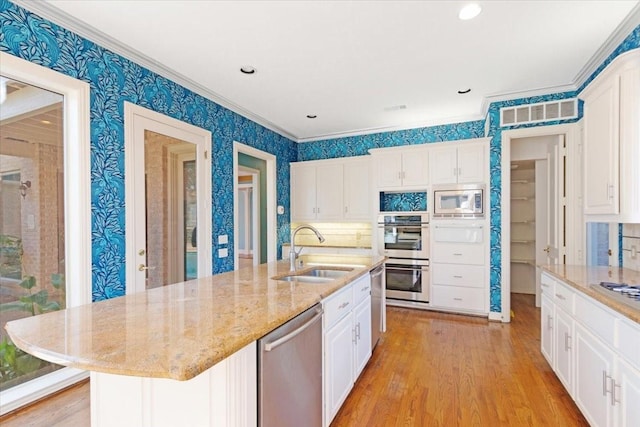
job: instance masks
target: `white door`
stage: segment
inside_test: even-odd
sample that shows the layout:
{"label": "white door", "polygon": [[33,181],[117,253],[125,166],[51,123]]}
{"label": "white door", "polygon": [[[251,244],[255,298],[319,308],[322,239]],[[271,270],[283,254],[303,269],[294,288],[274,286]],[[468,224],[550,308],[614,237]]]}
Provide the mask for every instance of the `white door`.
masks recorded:
{"label": "white door", "polygon": [[211,145],[211,136],[210,132],[131,104],[125,103],[125,175],[127,270],[126,290],[128,294],[212,274],[211,247],[211,157],[209,153]]}
{"label": "white door", "polygon": [[564,160],[563,153],[564,135],[558,135],[558,141],[549,143],[547,154],[547,222],[546,245],[545,250],[547,257],[546,264],[563,264],[564,245],[563,241],[564,231]]}

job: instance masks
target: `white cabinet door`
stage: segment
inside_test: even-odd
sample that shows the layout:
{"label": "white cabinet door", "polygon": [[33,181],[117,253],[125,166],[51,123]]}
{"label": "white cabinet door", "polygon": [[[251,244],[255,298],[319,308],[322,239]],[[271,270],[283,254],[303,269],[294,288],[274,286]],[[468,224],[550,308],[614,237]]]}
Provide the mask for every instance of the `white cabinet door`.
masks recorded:
{"label": "white cabinet door", "polygon": [[343,168],[342,164],[328,164],[326,165],[318,165],[316,168],[316,218],[322,220],[338,220],[342,219],[343,203],[343,187],[344,183],[343,176]]}
{"label": "white cabinet door", "polygon": [[541,299],[541,352],[551,367],[553,368],[554,364],[553,358],[554,330],[554,305],[551,299],[543,292]]}
{"label": "white cabinet door", "polygon": [[625,361],[618,360],[614,397],[616,408],[617,406],[614,425],[621,427],[636,427],[640,425],[640,372],[629,365]]}
{"label": "white cabinet door", "polygon": [[590,424],[595,427],[603,427],[612,425],[612,406],[610,405],[611,383],[613,372],[614,353],[598,339],[594,337],[579,324],[575,324],[575,389],[574,400]]}
{"label": "white cabinet door", "polygon": [[325,335],[325,397],[326,425],[329,425],[349,393],[353,385],[354,365],[354,340],[353,321],[351,315],[347,315],[328,331]]}
{"label": "white cabinet door", "polygon": [[402,154],[402,185],[406,187],[418,186],[425,187],[429,182],[429,165],[428,161],[429,157],[427,150],[413,150]]}
{"label": "white cabinet door", "polygon": [[316,168],[305,165],[295,166],[291,166],[291,215],[292,221],[306,221],[316,219]]}
{"label": "white cabinet door", "polygon": [[376,163],[376,170],[378,187],[382,188],[391,187],[400,187],[402,184],[401,174],[402,174],[402,153],[386,153],[383,155],[375,155]]}
{"label": "white cabinet door", "polygon": [[358,305],[354,311],[354,317],[356,338],[355,351],[355,370],[354,381],[356,380],[364,368],[371,355],[371,297],[369,296]]}
{"label": "white cabinet door", "polygon": [[370,164],[369,160],[359,160],[357,161],[349,161],[344,164],[344,201],[345,205],[344,214],[344,218],[348,220],[372,220],[372,200]]}
{"label": "white cabinet door", "polygon": [[555,316],[554,345],[555,349],[554,368],[556,374],[571,396],[573,394],[573,375],[572,371],[573,359],[573,319],[556,305]]}
{"label": "white cabinet door", "polygon": [[477,183],[485,181],[485,165],[486,161],[485,156],[485,148],[484,144],[480,144],[476,145],[465,145],[458,148],[457,159],[457,183]]}
{"label": "white cabinet door", "polygon": [[584,127],[584,179],[585,185],[584,198],[585,214],[617,214],[619,210],[619,170],[619,110],[620,88],[619,77],[617,75],[605,81],[585,98]]}
{"label": "white cabinet door", "polygon": [[446,148],[437,148],[431,149],[429,159],[429,167],[431,182],[433,184],[444,184],[457,183],[457,148],[453,147],[448,147]]}

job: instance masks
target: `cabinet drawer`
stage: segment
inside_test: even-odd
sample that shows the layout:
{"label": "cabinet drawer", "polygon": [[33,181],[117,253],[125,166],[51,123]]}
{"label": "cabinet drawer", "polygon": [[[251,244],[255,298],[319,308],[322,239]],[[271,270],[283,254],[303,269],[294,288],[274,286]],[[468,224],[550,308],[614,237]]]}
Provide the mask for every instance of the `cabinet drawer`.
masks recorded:
{"label": "cabinet drawer", "polygon": [[616,347],[622,356],[637,369],[640,370],[640,326],[624,319],[616,319],[617,329],[618,330]]}
{"label": "cabinet drawer", "polygon": [[483,289],[451,286],[442,286],[434,285],[430,288],[432,289],[431,304],[435,307],[439,307],[481,312],[485,312],[485,293]]}
{"label": "cabinet drawer", "polygon": [[352,286],[348,285],[335,294],[329,297],[323,302],[324,314],[325,330],[328,329],[344,316],[352,311],[353,305],[353,299]]}
{"label": "cabinet drawer", "polygon": [[545,273],[541,273],[541,289],[542,293],[545,293],[552,299],[556,298],[553,296],[556,282],[552,277]]}
{"label": "cabinet drawer", "polygon": [[480,243],[473,244],[457,243],[444,243],[438,242],[433,245],[433,250],[430,258],[435,262],[465,264],[484,265],[485,261],[485,245]]}
{"label": "cabinet drawer", "polygon": [[356,280],[352,283],[353,301],[353,305],[356,306],[370,295],[371,291],[371,285],[370,276],[368,273]]}
{"label": "cabinet drawer", "polygon": [[614,339],[615,317],[604,309],[604,307],[589,297],[581,296],[576,296],[576,303],[575,314],[576,320],[602,340],[613,347]]}
{"label": "cabinet drawer", "polygon": [[478,288],[483,288],[485,285],[485,270],[484,266],[470,265],[442,264],[434,264],[432,266],[432,280],[434,285],[447,285],[464,286]]}
{"label": "cabinet drawer", "polygon": [[574,314],[574,309],[575,291],[564,285],[559,282],[555,283],[553,298],[556,305],[564,309],[568,313],[572,315]]}

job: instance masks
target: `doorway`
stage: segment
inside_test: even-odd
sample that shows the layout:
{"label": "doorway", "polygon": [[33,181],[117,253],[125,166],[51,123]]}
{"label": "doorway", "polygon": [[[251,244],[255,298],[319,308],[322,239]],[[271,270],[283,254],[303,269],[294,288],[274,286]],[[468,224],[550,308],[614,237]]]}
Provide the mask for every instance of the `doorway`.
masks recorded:
{"label": "doorway", "polygon": [[261,222],[262,216],[266,221],[266,215],[261,215],[260,171],[245,167],[239,167],[238,178],[238,246],[239,268],[257,265],[262,262],[261,240],[266,244],[266,239],[261,239]]}
{"label": "doorway", "polygon": [[211,234],[211,132],[132,104],[125,102],[125,174],[127,273],[126,290],[128,294],[200,277],[212,275]]}
{"label": "doorway", "polygon": [[[259,174],[260,194],[259,211],[262,218],[259,228],[260,236],[260,263],[275,261],[277,256],[276,213],[276,156],[234,141],[233,150],[233,174],[234,196],[234,269],[238,269],[240,265],[239,248],[239,239],[241,227],[239,217],[240,213],[239,204],[239,177],[242,167],[258,170],[262,169]],[[243,162],[243,158],[252,162]]]}
{"label": "doorway", "polygon": [[502,207],[501,230],[502,259],[501,270],[502,321],[509,321],[511,315],[510,300],[512,291],[536,294],[536,306],[540,303],[540,270],[536,265],[547,264],[584,264],[584,222],[582,213],[581,166],[579,153],[581,142],[581,123],[569,124],[513,130],[502,132],[502,183],[501,201]]}

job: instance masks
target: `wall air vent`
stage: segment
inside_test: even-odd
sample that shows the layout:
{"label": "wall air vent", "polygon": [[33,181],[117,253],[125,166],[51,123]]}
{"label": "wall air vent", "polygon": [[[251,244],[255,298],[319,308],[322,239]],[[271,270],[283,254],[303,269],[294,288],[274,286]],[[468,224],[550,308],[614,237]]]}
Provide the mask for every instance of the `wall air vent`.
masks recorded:
{"label": "wall air vent", "polygon": [[500,126],[504,127],[558,120],[565,120],[577,118],[578,114],[577,102],[577,98],[546,102],[508,107],[500,109]]}

